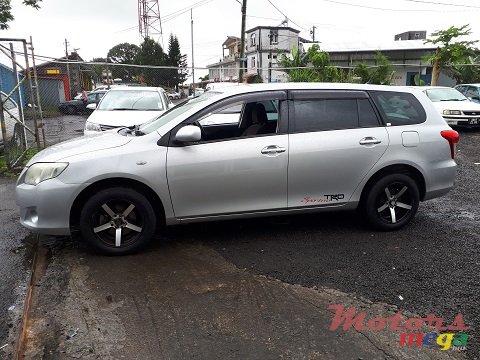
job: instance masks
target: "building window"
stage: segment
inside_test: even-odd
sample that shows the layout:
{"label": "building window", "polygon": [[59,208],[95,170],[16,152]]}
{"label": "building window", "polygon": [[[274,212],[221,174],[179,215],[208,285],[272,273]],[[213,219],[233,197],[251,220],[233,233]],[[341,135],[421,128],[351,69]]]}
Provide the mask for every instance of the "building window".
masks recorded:
{"label": "building window", "polygon": [[250,44],[251,46],[255,46],[256,44],[256,33],[252,33],[251,35]]}
{"label": "building window", "polygon": [[256,68],[256,59],[257,58],[253,57],[251,59],[251,66],[252,68]]}
{"label": "building window", "polygon": [[269,36],[270,40],[270,44],[278,44],[278,31],[275,31],[271,30]]}

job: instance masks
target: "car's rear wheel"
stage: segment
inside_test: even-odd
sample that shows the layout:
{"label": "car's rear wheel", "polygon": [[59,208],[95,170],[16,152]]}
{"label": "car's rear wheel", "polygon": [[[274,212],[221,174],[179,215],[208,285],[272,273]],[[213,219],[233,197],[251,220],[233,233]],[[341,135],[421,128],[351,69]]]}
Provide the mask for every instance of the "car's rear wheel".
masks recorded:
{"label": "car's rear wheel", "polygon": [[409,176],[405,174],[389,174],[377,181],[368,191],[363,207],[364,214],[368,222],[374,227],[380,230],[389,231],[398,229],[409,223],[413,218],[418,210],[419,202],[419,191],[416,182]]}
{"label": "car's rear wheel", "polygon": [[143,194],[131,188],[115,187],[99,191],[87,200],[80,213],[80,225],[82,236],[94,249],[105,254],[116,255],[122,255],[136,252],[146,246],[154,235],[157,219],[151,203]]}

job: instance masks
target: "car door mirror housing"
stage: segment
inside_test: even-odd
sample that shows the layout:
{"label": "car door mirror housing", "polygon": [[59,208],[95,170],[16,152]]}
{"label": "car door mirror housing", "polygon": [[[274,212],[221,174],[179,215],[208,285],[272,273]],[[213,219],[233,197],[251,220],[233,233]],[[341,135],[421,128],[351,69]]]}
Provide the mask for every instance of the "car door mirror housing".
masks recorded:
{"label": "car door mirror housing", "polygon": [[97,104],[95,103],[91,103],[87,105],[86,104],[86,108],[90,110],[95,110],[97,106]]}
{"label": "car door mirror housing", "polygon": [[199,127],[192,125],[187,125],[178,130],[175,136],[175,141],[183,143],[200,141],[201,139],[201,131]]}

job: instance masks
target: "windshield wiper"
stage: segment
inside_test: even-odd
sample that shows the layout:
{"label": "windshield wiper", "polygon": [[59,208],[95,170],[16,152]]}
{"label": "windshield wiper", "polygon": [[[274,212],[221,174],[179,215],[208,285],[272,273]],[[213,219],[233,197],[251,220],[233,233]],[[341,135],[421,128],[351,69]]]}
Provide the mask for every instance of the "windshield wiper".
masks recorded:
{"label": "windshield wiper", "polygon": [[112,108],[114,109],[110,109],[110,111],[119,111],[132,110],[136,110],[138,109],[128,108]]}
{"label": "windshield wiper", "polygon": [[442,101],[464,101],[464,99],[441,99],[443,100],[439,100]]}

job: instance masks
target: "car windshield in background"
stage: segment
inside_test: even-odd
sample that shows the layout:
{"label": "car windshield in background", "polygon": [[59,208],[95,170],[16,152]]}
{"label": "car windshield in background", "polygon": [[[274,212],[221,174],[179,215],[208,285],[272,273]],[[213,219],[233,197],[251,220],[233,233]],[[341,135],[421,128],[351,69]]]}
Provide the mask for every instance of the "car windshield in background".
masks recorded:
{"label": "car windshield in background", "polygon": [[445,101],[468,101],[468,99],[462,94],[458,91],[454,89],[448,89],[441,88],[437,89],[433,89],[425,90],[426,95],[430,98],[430,100],[434,102]]}
{"label": "car windshield in background", "polygon": [[6,110],[11,110],[17,107],[15,103],[10,99],[7,100],[7,96],[3,93],[0,95],[2,96],[2,100],[4,105],[3,105]]}
{"label": "car windshield in background", "polygon": [[139,129],[143,133],[147,134],[157,130],[157,129],[185,113],[194,108],[197,107],[210,98],[219,94],[219,92],[210,91],[205,93],[200,97],[192,98],[172,108],[158,117],[141,125]]}
{"label": "car windshield in background", "polygon": [[123,90],[125,91],[115,90],[107,93],[102,100],[97,109],[100,110],[112,111],[125,110],[160,111],[164,110],[160,95],[157,91],[155,91]]}

